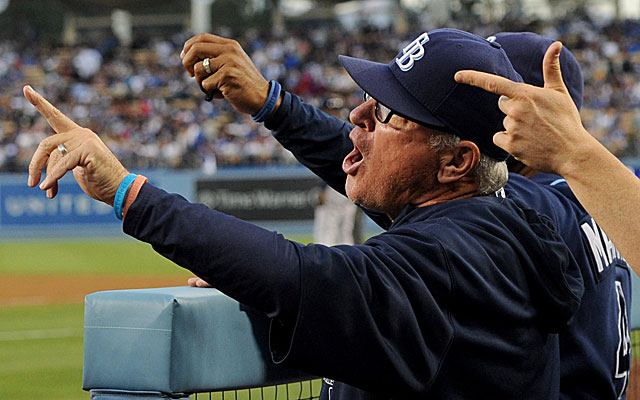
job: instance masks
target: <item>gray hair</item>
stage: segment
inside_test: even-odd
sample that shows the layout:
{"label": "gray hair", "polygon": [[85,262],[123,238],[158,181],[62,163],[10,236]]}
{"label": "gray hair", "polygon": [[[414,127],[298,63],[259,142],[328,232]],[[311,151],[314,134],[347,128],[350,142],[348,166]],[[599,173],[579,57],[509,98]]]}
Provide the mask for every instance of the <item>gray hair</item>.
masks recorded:
{"label": "gray hair", "polygon": [[[479,194],[483,195],[492,193],[502,188],[506,183],[508,179],[508,171],[506,162],[502,161],[498,161],[486,155],[481,152],[480,159],[476,167],[472,172],[471,177],[475,178],[478,185],[477,190]],[[438,151],[452,148],[458,145],[461,140],[457,135],[443,132],[438,132],[432,134],[429,140],[429,145],[433,150]]]}

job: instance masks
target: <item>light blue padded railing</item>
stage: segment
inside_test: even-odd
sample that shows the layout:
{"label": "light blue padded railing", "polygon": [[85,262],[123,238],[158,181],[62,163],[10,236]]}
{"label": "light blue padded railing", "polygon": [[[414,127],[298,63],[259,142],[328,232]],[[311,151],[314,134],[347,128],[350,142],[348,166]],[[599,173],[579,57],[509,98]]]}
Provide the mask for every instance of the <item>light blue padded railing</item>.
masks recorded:
{"label": "light blue padded railing", "polygon": [[90,391],[92,400],[155,400],[164,398],[185,399],[309,399],[317,397],[320,385],[313,376],[272,363],[268,346],[269,320],[265,315],[245,307],[214,289],[183,287],[108,291],[89,294],[85,300],[83,389]]}

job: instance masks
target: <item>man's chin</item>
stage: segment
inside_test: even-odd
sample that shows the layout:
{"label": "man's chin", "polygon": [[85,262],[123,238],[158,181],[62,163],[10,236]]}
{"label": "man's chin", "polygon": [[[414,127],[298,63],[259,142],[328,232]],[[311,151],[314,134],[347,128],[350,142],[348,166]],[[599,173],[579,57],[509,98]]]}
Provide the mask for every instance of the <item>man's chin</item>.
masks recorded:
{"label": "man's chin", "polygon": [[379,204],[373,202],[369,199],[364,194],[355,192],[350,193],[347,188],[347,196],[352,202],[361,207],[365,209],[370,211],[383,212]]}
{"label": "man's chin", "polygon": [[354,189],[355,184],[354,179],[351,175],[347,175],[347,176],[345,184],[345,192],[348,198],[353,201],[357,203],[356,199],[354,197]]}
{"label": "man's chin", "polygon": [[366,195],[366,189],[362,188],[355,180],[355,178],[349,175],[347,178],[345,185],[345,192],[348,198],[353,202],[360,205],[367,202],[366,200],[367,196]]}
{"label": "man's chin", "polygon": [[368,189],[362,185],[357,183],[354,176],[348,175],[345,185],[345,192],[347,196],[351,201],[360,206],[368,210],[375,211],[382,211],[380,205],[371,198],[371,192],[368,192]]}

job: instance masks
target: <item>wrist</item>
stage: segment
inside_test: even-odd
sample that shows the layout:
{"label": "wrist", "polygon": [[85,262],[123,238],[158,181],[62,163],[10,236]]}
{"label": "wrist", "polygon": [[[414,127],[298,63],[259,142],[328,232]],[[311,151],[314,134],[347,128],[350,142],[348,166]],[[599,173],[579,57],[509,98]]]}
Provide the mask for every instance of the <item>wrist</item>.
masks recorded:
{"label": "wrist", "polygon": [[251,116],[255,122],[264,122],[268,117],[272,115],[278,103],[281,103],[281,87],[279,83],[272,79],[269,83],[269,91],[265,102],[260,110],[256,113]]}
{"label": "wrist", "polygon": [[276,113],[280,107],[283,101],[285,92],[286,91],[282,90],[281,91],[275,106],[271,113],[267,116],[265,120],[269,120],[272,116],[276,114]]}
{"label": "wrist", "polygon": [[559,160],[553,171],[567,179],[582,174],[589,165],[588,161],[597,159],[602,150],[606,148],[587,131],[584,128],[577,141],[569,145],[570,150],[559,153]]}
{"label": "wrist", "polygon": [[124,205],[122,210],[123,220],[126,218],[127,213],[129,209],[136,199],[142,187],[148,180],[144,175],[138,175],[132,183],[129,188],[125,197]]}
{"label": "wrist", "polygon": [[115,194],[113,202],[114,212],[117,218],[120,220],[123,218],[122,209],[124,205],[125,197],[132,183],[133,183],[137,176],[136,174],[130,173],[121,181]]}
{"label": "wrist", "polygon": [[115,189],[112,194],[108,195],[110,196],[106,198],[103,201],[107,204],[113,207],[114,205],[115,197],[119,186],[128,175],[130,175],[130,171],[129,173],[126,169],[119,173],[117,177],[113,179],[112,184]]}

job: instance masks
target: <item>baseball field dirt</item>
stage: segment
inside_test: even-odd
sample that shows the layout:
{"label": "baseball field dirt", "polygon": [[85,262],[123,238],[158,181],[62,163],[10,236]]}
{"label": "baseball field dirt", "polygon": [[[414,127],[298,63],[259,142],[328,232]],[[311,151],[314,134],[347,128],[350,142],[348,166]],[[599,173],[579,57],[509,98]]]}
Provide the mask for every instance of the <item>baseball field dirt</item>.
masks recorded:
{"label": "baseball field dirt", "polygon": [[72,303],[82,302],[86,295],[97,291],[123,289],[163,287],[170,286],[185,286],[188,278],[184,276],[145,276],[123,275],[81,275],[77,276],[63,275],[36,275],[0,274],[0,307],[12,306]]}

